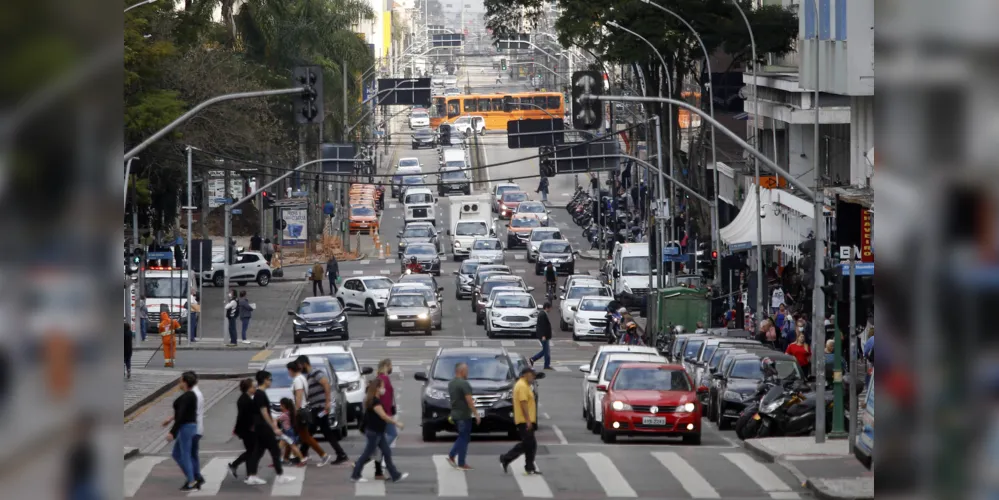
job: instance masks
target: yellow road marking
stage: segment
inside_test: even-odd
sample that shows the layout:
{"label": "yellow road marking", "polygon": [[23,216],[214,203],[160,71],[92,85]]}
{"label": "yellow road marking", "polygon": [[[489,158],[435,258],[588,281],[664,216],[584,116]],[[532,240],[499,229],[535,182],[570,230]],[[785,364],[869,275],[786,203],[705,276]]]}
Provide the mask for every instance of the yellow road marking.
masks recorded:
{"label": "yellow road marking", "polygon": [[269,349],[264,349],[255,354],[251,359],[251,361],[257,362],[266,360],[273,351]]}

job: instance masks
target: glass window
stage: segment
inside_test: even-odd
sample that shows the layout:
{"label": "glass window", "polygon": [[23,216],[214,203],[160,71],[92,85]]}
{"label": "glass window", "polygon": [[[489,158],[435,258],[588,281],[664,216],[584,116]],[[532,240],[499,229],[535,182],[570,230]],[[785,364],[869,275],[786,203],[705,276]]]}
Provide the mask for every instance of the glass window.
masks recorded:
{"label": "glass window", "polygon": [[387,278],[373,278],[371,279],[365,279],[364,282],[368,289],[381,290],[390,289],[393,284],[393,282]]}
{"label": "glass window", "polygon": [[685,345],[688,339],[684,338],[680,338],[675,341],[672,352],[672,356],[675,358],[682,352]]}
{"label": "glass window", "polygon": [[548,96],[547,99],[547,104],[546,108],[549,110],[557,110],[561,108],[561,98],[558,96]]}
{"label": "glass window", "polygon": [[493,111],[503,111],[503,102],[502,98],[494,98],[492,99],[491,100],[491,107]]}
{"label": "glass window", "polygon": [[[543,96],[537,96],[533,98],[533,104],[542,110],[544,110],[547,106],[547,97]],[[536,109],[538,108],[533,108]]]}
{"label": "glass window", "polygon": [[436,118],[440,118],[445,116],[445,98],[434,98],[432,106],[430,110],[430,115]]}
{"label": "glass window", "polygon": [[431,245],[413,245],[408,247],[405,252],[406,255],[434,255],[437,253],[435,247]]}
{"label": "glass window", "polygon": [[511,192],[503,194],[502,201],[507,202],[520,202],[528,200],[528,195],[523,192]]}
{"label": "glass window", "polygon": [[535,308],[537,307],[532,296],[526,295],[521,295],[501,294],[496,297],[493,307],[500,308]]}
{"label": "glass window", "polygon": [[604,374],[603,380],[611,380],[614,376],[615,373],[622,364],[640,363],[644,363],[648,361],[617,359],[616,359],[608,362]]}
{"label": "glass window", "polygon": [[427,203],[433,203],[433,198],[431,194],[427,193],[413,193],[415,194],[410,194],[405,197],[404,204]]}
{"label": "glass window", "polygon": [[578,310],[583,311],[605,311],[612,299],[586,299],[581,301]]}
{"label": "glass window", "polygon": [[150,277],[146,276],[144,281],[145,295],[146,298],[171,298],[186,297],[188,290],[188,280],[177,277],[173,278],[163,277]]}
{"label": "glass window", "polygon": [[455,235],[460,236],[476,236],[488,234],[488,229],[486,223],[481,221],[475,221],[471,222],[459,222],[455,228]]}
{"label": "glass window", "polygon": [[476,100],[477,102],[477,112],[486,112],[491,111],[490,99],[486,98],[481,98]]}
{"label": "glass window", "polygon": [[700,359],[704,360],[708,360],[717,348],[717,343],[712,345],[706,345],[701,355]]}
{"label": "glass window", "polygon": [[539,252],[544,253],[571,253],[571,248],[569,244],[562,241],[544,241],[539,247]]}
{"label": "glass window", "polygon": [[478,239],[473,242],[473,250],[501,250],[502,246],[498,240]]}
{"label": "glass window", "polygon": [[729,372],[729,378],[738,379],[763,380],[763,375],[760,366],[760,361],[757,359],[740,359],[734,363]]}
{"label": "glass window", "polygon": [[375,216],[376,214],[374,209],[370,207],[364,206],[356,206],[351,208],[351,215],[367,217],[368,216]]}
{"label": "glass window", "polygon": [[449,118],[454,117],[460,115],[460,99],[452,99],[447,102],[447,115]]}
{"label": "glass window", "polygon": [[[272,381],[271,388],[291,388],[292,380],[289,374],[285,362],[280,363],[274,363],[266,365],[264,369],[271,373]],[[316,364],[319,365],[313,367],[322,370],[325,375],[331,379],[330,374],[326,366]],[[274,400],[272,403],[276,403]]]}
{"label": "glass window", "polygon": [[542,241],[554,239],[561,239],[560,233],[556,231],[532,231],[531,236],[531,241]]}
{"label": "glass window", "polygon": [[448,381],[454,377],[455,368],[460,362],[468,365],[468,380],[505,381],[514,378],[508,358],[502,355],[491,356],[469,355],[455,355],[453,356],[444,356],[437,359],[432,376],[434,380]]}
{"label": "glass window", "polygon": [[451,168],[464,169],[466,165],[464,161],[462,160],[451,160],[453,161],[448,161],[444,164],[446,168]]}
{"label": "glass window", "polygon": [[545,209],[544,205],[537,203],[523,203],[518,208],[517,213],[545,213],[546,209]]}
{"label": "glass window", "polygon": [[461,266],[459,273],[465,275],[469,275],[474,273],[480,264],[479,262],[473,261],[464,261]]}
{"label": "glass window", "polygon": [[730,353],[730,349],[723,349],[716,349],[712,355],[709,360],[709,366],[712,368],[717,368],[720,364],[722,360],[729,351]]}
{"label": "glass window", "polygon": [[636,257],[626,257],[622,259],[622,268],[621,273],[624,275],[643,275],[648,276],[650,269],[648,256],[638,256]]}
{"label": "glass window", "polygon": [[342,311],[338,301],[334,300],[321,300],[323,301],[304,302],[299,306],[298,313],[300,315],[317,314],[335,314]]}
{"label": "glass window", "polygon": [[[609,296],[607,289],[603,287],[574,287],[568,291],[567,299],[579,299],[588,296]],[[603,309],[606,309],[606,303],[605,305]]]}
{"label": "glass window", "polygon": [[251,263],[256,262],[259,260],[257,256],[252,254],[241,254],[239,262],[242,263]]}
{"label": "glass window", "polygon": [[331,354],[325,355],[326,358],[334,368],[335,372],[354,372],[359,371],[352,355],[345,353],[339,354]]}
{"label": "glass window", "polygon": [[405,295],[395,295],[390,298],[387,305],[389,307],[427,307],[426,300],[422,295],[409,294]]}
{"label": "glass window", "polygon": [[704,343],[704,340],[689,340],[684,350],[684,359],[695,359]]}
{"label": "glass window", "polygon": [[464,112],[477,112],[477,99],[465,98],[464,101]]}
{"label": "glass window", "polygon": [[511,221],[510,225],[517,228],[524,227],[540,227],[541,223],[537,218],[533,217],[526,217],[522,218],[515,218]]}
{"label": "glass window", "polygon": [[408,227],[403,233],[402,238],[428,238],[434,235],[428,227],[418,227]]}
{"label": "glass window", "polygon": [[691,388],[686,372],[681,370],[670,370],[654,368],[628,368],[620,370],[614,380],[613,389],[620,390],[680,391],[689,392]]}

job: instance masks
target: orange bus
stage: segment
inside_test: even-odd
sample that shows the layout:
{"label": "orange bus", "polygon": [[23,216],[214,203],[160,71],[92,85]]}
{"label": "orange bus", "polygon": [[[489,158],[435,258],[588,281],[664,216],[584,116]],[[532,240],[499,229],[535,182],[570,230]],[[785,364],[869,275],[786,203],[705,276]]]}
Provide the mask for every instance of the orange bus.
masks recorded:
{"label": "orange bus", "polygon": [[[433,96],[430,111],[430,127],[435,130],[443,123],[450,123],[460,116],[467,115],[484,116],[486,130],[506,130],[508,120],[564,118],[565,106],[563,96],[560,92],[522,92],[514,93],[478,94],[453,96]],[[514,107],[510,112],[504,111],[503,103],[505,98],[511,98]]]}

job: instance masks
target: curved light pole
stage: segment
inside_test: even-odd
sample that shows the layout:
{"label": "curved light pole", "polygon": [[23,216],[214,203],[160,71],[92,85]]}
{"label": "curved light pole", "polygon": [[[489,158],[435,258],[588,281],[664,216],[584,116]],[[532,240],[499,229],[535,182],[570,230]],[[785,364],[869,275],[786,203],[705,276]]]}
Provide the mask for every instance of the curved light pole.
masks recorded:
{"label": "curved light pole", "polygon": [[[642,2],[655,7],[672,16],[685,25],[691,32],[701,47],[705,58],[705,64],[708,72],[709,112],[714,119],[714,101],[713,86],[711,79],[713,74],[710,61],[710,56],[703,41],[698,33],[689,22],[673,11],[655,3],[650,0],[641,0]],[[712,159],[714,175],[714,195],[717,200],[719,193],[719,179],[717,157],[716,136],[715,129],[713,126],[711,130],[712,150]],[[717,209],[712,214],[713,238],[715,242],[716,249],[720,246],[719,223]],[[715,272],[715,284],[720,283],[721,277],[719,272]]]}
{"label": "curved light pole", "polygon": [[142,1],[125,8],[123,12],[127,12],[131,10],[140,6],[150,4],[155,2],[158,0],[144,0]]}

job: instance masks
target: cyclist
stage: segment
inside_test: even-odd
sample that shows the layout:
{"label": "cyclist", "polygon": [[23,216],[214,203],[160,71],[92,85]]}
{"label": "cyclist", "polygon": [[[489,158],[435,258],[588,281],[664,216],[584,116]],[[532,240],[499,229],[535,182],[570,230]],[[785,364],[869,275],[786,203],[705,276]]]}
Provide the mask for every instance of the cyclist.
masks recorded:
{"label": "cyclist", "polygon": [[557,273],[553,266],[552,262],[548,262],[545,269],[546,291],[548,301],[554,300],[557,282]]}
{"label": "cyclist", "polygon": [[406,267],[407,271],[411,273],[418,274],[423,271],[422,266],[418,262],[417,257],[413,256],[410,260]]}

